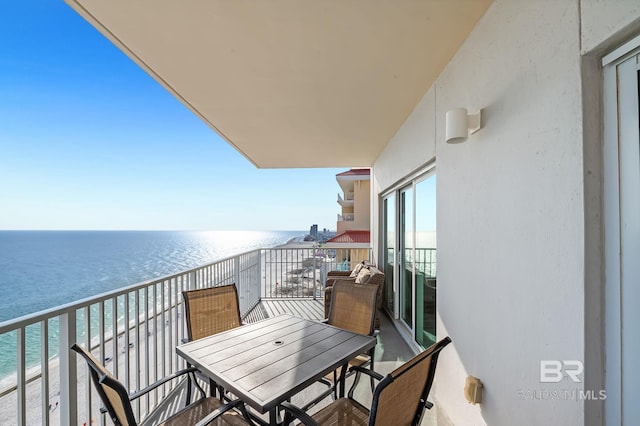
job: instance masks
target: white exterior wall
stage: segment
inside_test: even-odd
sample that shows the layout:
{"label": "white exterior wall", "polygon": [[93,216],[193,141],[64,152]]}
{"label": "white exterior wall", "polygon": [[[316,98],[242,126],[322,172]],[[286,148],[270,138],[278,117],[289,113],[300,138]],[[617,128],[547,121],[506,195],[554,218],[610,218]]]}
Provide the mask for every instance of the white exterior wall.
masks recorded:
{"label": "white exterior wall", "polygon": [[582,52],[586,53],[601,48],[608,48],[607,43],[610,37],[615,35],[619,38],[627,37],[632,34],[637,34],[640,23],[640,2],[637,0],[580,0],[582,21]]}
{"label": "white exterior wall", "polygon": [[[384,191],[418,168],[437,158],[438,268],[438,338],[449,335],[454,341],[441,355],[436,382],[435,397],[443,413],[456,425],[499,425],[584,424],[583,401],[544,400],[518,399],[519,391],[582,389],[580,383],[540,384],[539,360],[584,360],[584,237],[582,116],[579,7],[577,1],[554,1],[496,0],[463,45],[376,162],[373,169],[374,195]],[[444,116],[453,107],[484,108],[484,128],[463,145],[444,144]],[[473,375],[485,382],[484,402],[476,406],[469,405],[462,394],[466,375]],[[377,196],[374,211],[379,212]],[[373,229],[380,231],[377,219]]]}
{"label": "white exterior wall", "polygon": [[409,173],[422,167],[428,162],[435,159],[435,91],[432,87],[423,97],[403,125],[389,142],[372,168],[371,181],[372,196],[371,223],[372,240],[374,247],[373,254],[376,258],[374,262],[382,266],[382,259],[377,258],[379,250],[377,243],[380,237],[380,228],[381,208],[378,195],[383,191],[403,178]]}
{"label": "white exterior wall", "polygon": [[[543,390],[582,390],[580,383],[540,384],[540,360],[584,360],[584,278],[582,117],[578,2],[569,1],[522,1],[504,0],[493,5],[436,83],[437,104],[436,117],[444,117],[447,110],[462,105],[473,111],[484,108],[484,129],[463,145],[444,144],[443,120],[437,120],[439,312],[438,336],[449,334],[456,343],[452,356],[443,357],[440,374],[455,380],[440,380],[436,395],[455,424],[523,425],[558,424],[566,425],[583,424],[583,401],[534,400],[532,395]],[[485,382],[484,404],[470,407],[462,396],[462,386],[468,373]]]}

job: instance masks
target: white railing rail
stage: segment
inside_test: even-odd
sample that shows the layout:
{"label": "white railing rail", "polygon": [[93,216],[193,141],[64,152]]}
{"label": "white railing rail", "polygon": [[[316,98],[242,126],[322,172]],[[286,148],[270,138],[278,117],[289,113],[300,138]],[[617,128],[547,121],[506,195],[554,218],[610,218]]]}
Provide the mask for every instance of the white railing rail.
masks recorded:
{"label": "white railing rail", "polygon": [[[52,425],[94,425],[111,423],[100,411],[101,403],[90,382],[85,364],[69,348],[75,342],[90,348],[93,354],[131,390],[140,389],[184,367],[186,363],[175,354],[175,348],[187,334],[183,316],[182,291],[192,289],[236,283],[243,318],[264,298],[294,297],[315,298],[321,296],[325,273],[342,266],[335,256],[336,248],[315,246],[303,248],[279,248],[255,250],[175,274],[143,282],[26,316],[0,323],[0,349],[5,354],[15,353],[16,375],[0,382],[0,418],[8,424],[25,425],[35,424]],[[169,383],[134,403],[138,418],[143,420],[177,385]],[[352,253],[371,258],[370,248],[358,248]]]}

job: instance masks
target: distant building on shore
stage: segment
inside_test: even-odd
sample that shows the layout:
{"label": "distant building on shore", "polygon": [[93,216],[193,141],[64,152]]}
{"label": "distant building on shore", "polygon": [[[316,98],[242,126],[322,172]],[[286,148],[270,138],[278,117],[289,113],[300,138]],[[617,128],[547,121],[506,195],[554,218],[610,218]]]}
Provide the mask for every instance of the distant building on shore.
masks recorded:
{"label": "distant building on shore", "polygon": [[320,243],[325,243],[329,239],[335,236],[335,232],[331,231],[324,227],[320,232],[317,224],[313,224],[310,228],[309,234],[304,237],[304,241],[314,241]]}

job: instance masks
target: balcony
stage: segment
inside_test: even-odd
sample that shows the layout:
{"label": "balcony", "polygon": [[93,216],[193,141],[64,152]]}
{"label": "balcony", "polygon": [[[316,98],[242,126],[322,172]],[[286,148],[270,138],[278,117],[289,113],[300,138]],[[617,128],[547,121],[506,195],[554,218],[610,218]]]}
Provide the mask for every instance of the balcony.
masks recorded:
{"label": "balcony", "polygon": [[354,194],[353,192],[351,193],[345,193],[343,198],[342,194],[338,193],[337,198],[338,196],[338,204],[343,207],[352,207],[354,204]]}
{"label": "balcony", "polygon": [[[323,319],[323,282],[327,272],[338,268],[334,249],[329,246],[306,248],[276,248],[255,250],[172,275],[141,283],[13,320],[0,323],[0,334],[3,350],[15,353],[17,375],[0,385],[0,418],[8,424],[79,425],[111,424],[100,410],[100,401],[91,384],[84,365],[69,349],[74,342],[84,344],[130,389],[139,389],[186,366],[184,361],[176,355],[175,348],[186,335],[181,292],[185,290],[235,283],[238,289],[240,306],[244,322],[251,322],[283,313],[289,313],[311,319]],[[385,342],[376,362],[377,370],[385,373],[412,355],[412,351],[402,340],[389,320],[385,317],[379,343]],[[170,401],[180,396],[182,384],[167,384],[135,404],[139,419],[155,415]]]}
{"label": "balcony", "polygon": [[337,219],[338,222],[353,222],[355,219],[355,214],[353,213],[347,213],[343,214],[338,214]]}

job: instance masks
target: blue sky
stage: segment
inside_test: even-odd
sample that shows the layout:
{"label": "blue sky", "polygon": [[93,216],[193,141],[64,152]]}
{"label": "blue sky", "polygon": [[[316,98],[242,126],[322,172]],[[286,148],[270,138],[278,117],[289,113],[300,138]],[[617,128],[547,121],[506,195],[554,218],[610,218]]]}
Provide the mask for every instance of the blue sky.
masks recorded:
{"label": "blue sky", "polygon": [[61,0],[23,0],[15,2],[0,1],[0,229],[78,229],[307,230],[312,223],[334,230],[339,209],[336,199],[339,189],[334,175],[347,169],[258,169],[237,152],[78,15]]}

